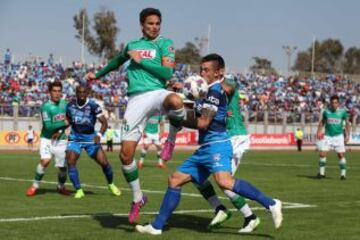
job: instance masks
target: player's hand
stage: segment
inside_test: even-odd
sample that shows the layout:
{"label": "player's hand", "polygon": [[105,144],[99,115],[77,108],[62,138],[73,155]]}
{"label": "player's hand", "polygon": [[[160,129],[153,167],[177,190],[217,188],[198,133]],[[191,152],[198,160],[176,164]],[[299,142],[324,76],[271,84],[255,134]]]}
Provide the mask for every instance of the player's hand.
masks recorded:
{"label": "player's hand", "polygon": [[96,75],[92,72],[90,72],[86,74],[84,78],[88,81],[90,81],[96,79]]}
{"label": "player's hand", "polygon": [[66,118],[64,121],[65,126],[68,127],[70,124],[68,119]]}
{"label": "player's hand", "polygon": [[100,136],[96,135],[93,139],[94,143],[96,144],[100,144],[101,140]]}
{"label": "player's hand", "polygon": [[323,134],[322,131],[317,131],[317,132],[316,136],[317,140],[321,140],[323,138]]}
{"label": "player's hand", "polygon": [[142,59],[141,55],[139,51],[131,50],[133,51],[129,51],[127,52],[131,59],[137,63],[141,63],[140,62]]}

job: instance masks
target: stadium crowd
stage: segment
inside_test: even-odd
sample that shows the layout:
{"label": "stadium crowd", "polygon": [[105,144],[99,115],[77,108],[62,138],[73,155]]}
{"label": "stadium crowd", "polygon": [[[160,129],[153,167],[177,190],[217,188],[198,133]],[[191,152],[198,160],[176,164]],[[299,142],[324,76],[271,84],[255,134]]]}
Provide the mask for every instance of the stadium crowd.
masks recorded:
{"label": "stadium crowd", "polygon": [[[263,75],[250,72],[246,74],[235,74],[239,86],[241,110],[249,113],[249,120],[263,121],[265,111],[269,112],[268,121],[277,122],[282,121],[284,114],[292,121],[300,121],[301,113],[306,113],[306,121],[313,122],[318,121],[318,116],[325,104],[329,102],[331,94],[338,94],[344,107],[348,109],[351,116],[360,114],[360,83],[355,83],[350,79],[333,74],[329,74],[320,79],[291,77],[287,78],[273,75]],[[65,97],[72,98],[75,94],[75,88],[82,81],[85,74],[90,71],[96,71],[102,67],[101,65],[96,66],[92,64],[85,65],[75,62],[69,67],[65,67],[61,64],[55,63],[52,53],[46,61],[38,61],[11,63],[11,52],[6,52],[3,63],[0,63],[0,115],[13,115],[14,105],[19,106],[19,116],[33,116],[38,114],[38,108],[47,98],[47,81],[61,80],[63,84]],[[126,93],[127,89],[126,74],[126,67],[125,67],[91,83],[92,95],[100,105],[106,109],[108,117],[115,118],[115,108],[119,108],[119,118],[123,116],[127,101]],[[188,76],[194,74],[183,64],[178,64],[174,73],[172,81],[181,82]]]}

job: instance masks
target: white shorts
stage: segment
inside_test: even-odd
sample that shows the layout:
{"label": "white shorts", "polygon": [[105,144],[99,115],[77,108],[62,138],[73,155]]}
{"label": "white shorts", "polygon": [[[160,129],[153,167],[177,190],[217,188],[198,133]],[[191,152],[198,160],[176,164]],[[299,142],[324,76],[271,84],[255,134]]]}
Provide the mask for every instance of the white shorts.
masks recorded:
{"label": "white shorts", "polygon": [[162,115],[165,111],[163,107],[163,103],[166,97],[173,92],[163,89],[158,90],[150,91],[133,95],[129,97],[129,99],[125,113],[124,117],[124,121],[122,127],[122,136],[121,141],[139,141],[141,137],[146,122],[151,116],[157,112],[161,113]]}
{"label": "white shorts", "polygon": [[325,135],[324,139],[317,141],[317,146],[320,151],[325,151],[325,152],[330,150],[333,149],[338,153],[345,153],[345,148],[344,137],[342,133],[341,135],[330,137],[332,136],[327,136]]}
{"label": "white shorts", "polygon": [[145,133],[144,143],[143,141],[143,143],[147,145],[152,143],[156,145],[161,145],[160,138],[158,133],[153,134],[149,133]]}
{"label": "white shorts", "polygon": [[231,137],[231,141],[233,149],[232,168],[232,175],[234,175],[241,161],[241,158],[244,153],[249,149],[250,149],[250,136],[248,135],[237,135]]}
{"label": "white shorts", "polygon": [[40,158],[43,159],[52,159],[53,156],[55,160],[55,166],[58,167],[65,167],[65,150],[66,152],[67,141],[64,140],[54,141],[45,138],[41,138],[40,141]]}

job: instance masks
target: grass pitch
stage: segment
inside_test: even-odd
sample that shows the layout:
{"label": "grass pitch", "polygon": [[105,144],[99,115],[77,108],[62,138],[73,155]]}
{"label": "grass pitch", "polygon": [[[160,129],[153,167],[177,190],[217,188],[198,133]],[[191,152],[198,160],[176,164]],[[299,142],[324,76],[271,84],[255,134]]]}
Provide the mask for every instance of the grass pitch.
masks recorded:
{"label": "grass pitch", "polygon": [[[249,203],[261,220],[259,228],[251,234],[240,234],[236,233],[244,221],[238,212],[233,212],[233,217],[217,230],[208,231],[207,226],[213,216],[213,212],[205,200],[200,197],[196,189],[190,183],[184,187],[181,201],[176,213],[171,218],[161,237],[145,236],[133,231],[135,227],[127,223],[127,216],[132,196],[121,172],[117,153],[107,154],[113,166],[115,183],[122,189],[121,197],[114,197],[107,191],[105,179],[99,166],[83,154],[78,163],[82,184],[86,194],[85,198],[79,200],[59,195],[55,190],[57,178],[55,168],[51,165],[47,170],[38,195],[30,198],[25,195],[26,190],[30,185],[38,158],[37,152],[19,153],[0,153],[0,239],[47,239],[51,240],[82,239],[160,239],[252,239],[360,239],[360,173],[360,152],[347,152],[348,170],[348,179],[344,181],[339,180],[338,162],[334,153],[328,155],[326,178],[321,180],[315,179],[318,169],[318,153],[313,151],[301,152],[258,152],[252,151],[246,154],[236,176],[246,179],[270,196],[278,198],[284,202],[284,221],[281,230],[274,230],[270,214],[263,210],[261,206],[251,200]],[[149,153],[144,166],[140,173],[141,186],[149,198],[149,202],[143,209],[139,223],[151,222],[159,209],[167,184],[167,178],[190,153],[177,151],[165,170],[156,168],[155,154]],[[232,209],[231,203],[224,198],[225,205]]]}

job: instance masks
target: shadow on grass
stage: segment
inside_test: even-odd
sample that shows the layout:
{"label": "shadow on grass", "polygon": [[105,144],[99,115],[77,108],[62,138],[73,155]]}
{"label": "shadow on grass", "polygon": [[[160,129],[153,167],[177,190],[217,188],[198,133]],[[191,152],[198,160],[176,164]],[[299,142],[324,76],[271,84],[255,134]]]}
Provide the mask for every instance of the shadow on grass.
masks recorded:
{"label": "shadow on grass", "polygon": [[[229,234],[241,236],[244,235],[252,237],[262,237],[268,239],[276,239],[272,236],[267,234],[259,233],[242,234],[238,233],[239,228],[225,226],[215,229],[209,231],[208,226],[210,219],[206,217],[192,215],[178,214],[174,214],[169,220],[168,224],[166,224],[163,230],[163,233],[166,233],[172,229],[179,229],[179,228],[191,231],[194,231],[202,233],[221,234]],[[135,232],[135,225],[131,225],[128,221],[127,216],[117,216],[110,214],[98,214],[92,217],[99,222],[102,227],[106,228],[121,229],[127,232]]]}
{"label": "shadow on grass", "polygon": [[[62,195],[58,193],[56,188],[52,189],[41,188],[37,190],[36,195],[42,195],[50,193],[53,194],[55,193],[56,194]],[[85,195],[92,195],[95,193],[92,191],[84,191]],[[69,195],[69,197],[72,197],[75,192],[76,191],[70,190],[68,191],[73,195]]]}
{"label": "shadow on grass", "polygon": [[327,176],[324,178],[320,179],[315,175],[296,175],[296,177],[305,178],[316,180],[321,181],[321,180],[332,179],[332,178]]}

